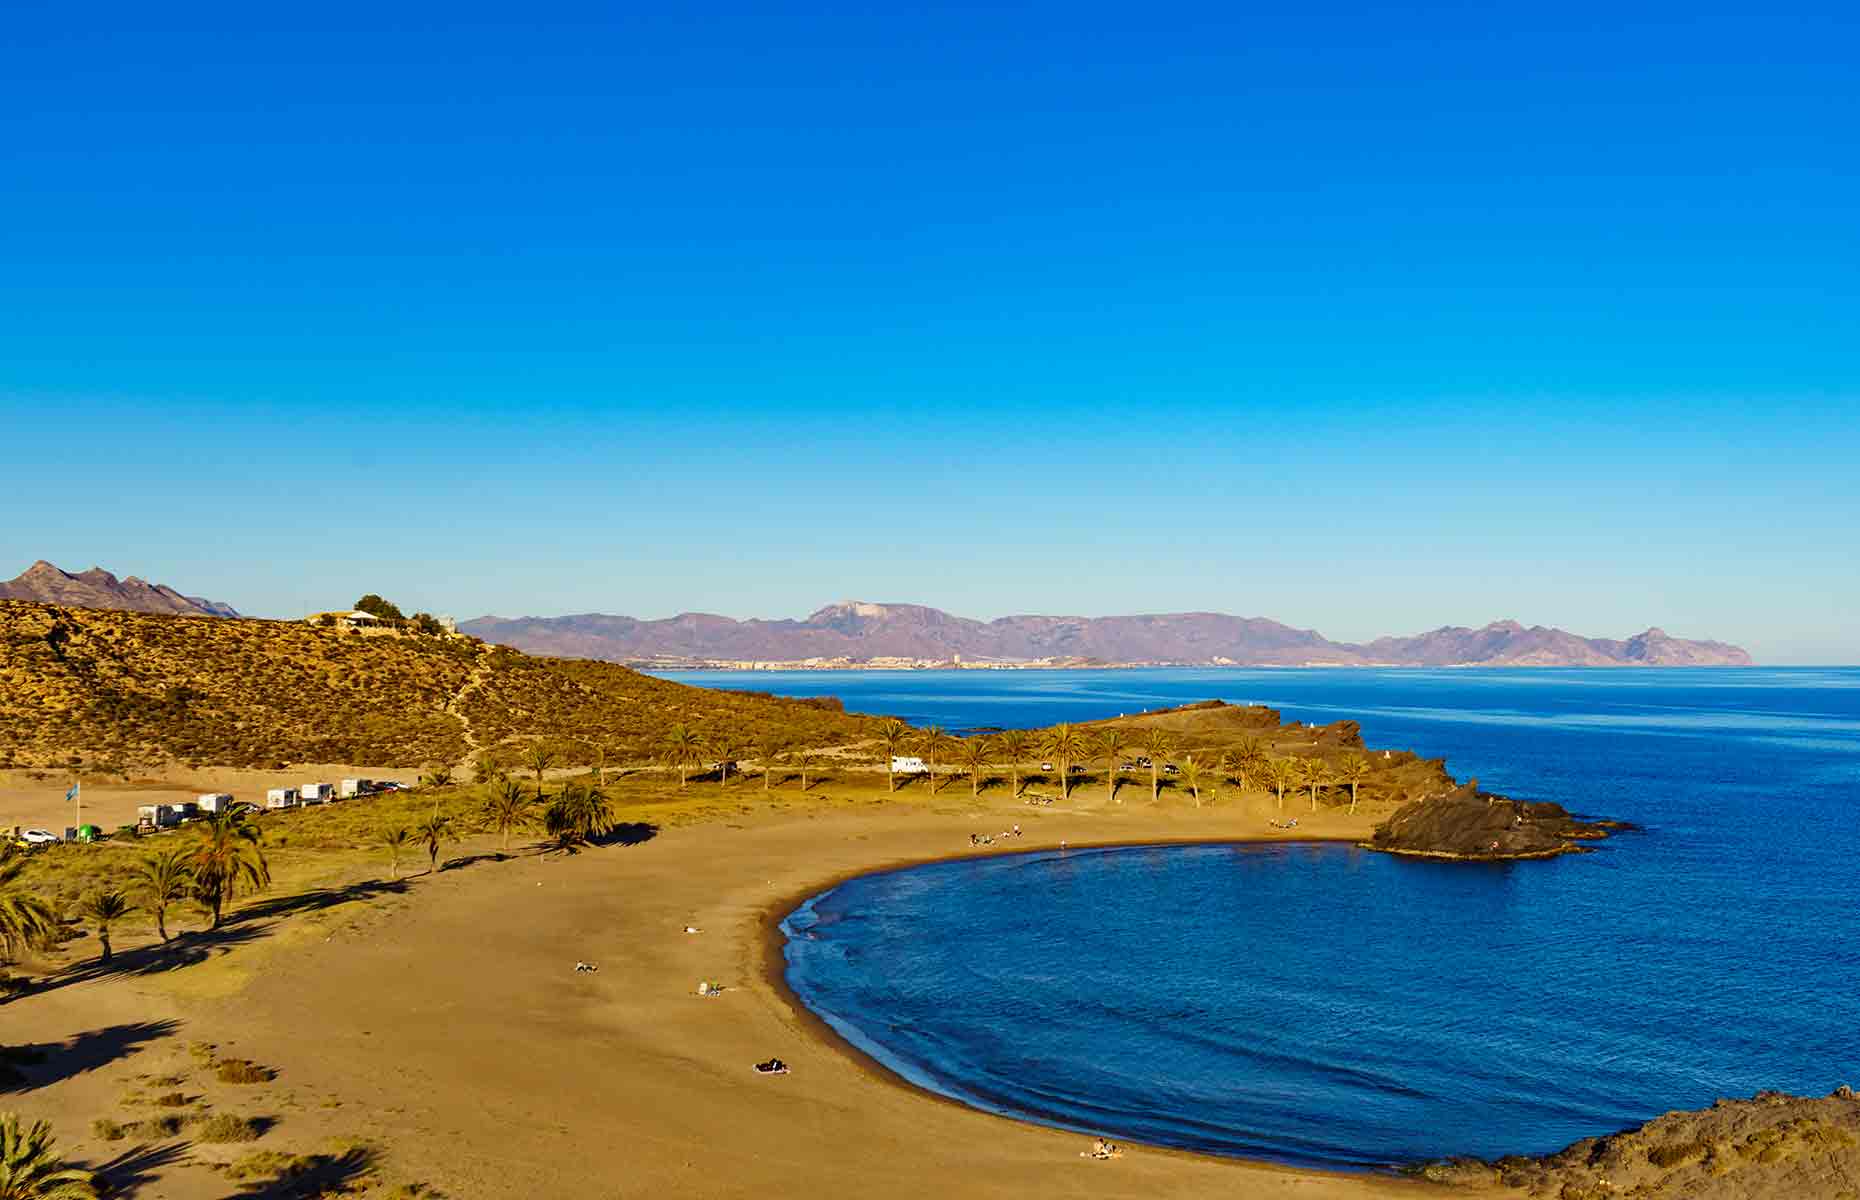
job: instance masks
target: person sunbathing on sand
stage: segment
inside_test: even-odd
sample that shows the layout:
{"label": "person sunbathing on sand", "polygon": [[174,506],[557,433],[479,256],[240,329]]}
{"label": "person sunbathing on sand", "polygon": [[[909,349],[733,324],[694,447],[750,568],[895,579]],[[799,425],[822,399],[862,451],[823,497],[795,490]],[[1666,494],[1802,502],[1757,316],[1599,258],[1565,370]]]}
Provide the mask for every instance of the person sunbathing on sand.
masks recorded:
{"label": "person sunbathing on sand", "polygon": [[1100,1137],[1095,1140],[1092,1150],[1079,1152],[1081,1157],[1087,1157],[1099,1160],[1107,1160],[1122,1157],[1122,1150],[1114,1143]]}

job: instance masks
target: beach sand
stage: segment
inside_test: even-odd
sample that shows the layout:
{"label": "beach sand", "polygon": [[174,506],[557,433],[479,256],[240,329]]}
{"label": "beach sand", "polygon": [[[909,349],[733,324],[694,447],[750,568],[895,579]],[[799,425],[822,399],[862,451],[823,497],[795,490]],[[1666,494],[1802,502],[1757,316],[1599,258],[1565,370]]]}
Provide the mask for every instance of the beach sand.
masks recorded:
{"label": "beach sand", "polygon": [[[1117,1162],[1080,1158],[1090,1138],[981,1113],[909,1087],[837,1041],[784,991],[776,922],[800,900],[848,874],[969,853],[968,835],[1021,824],[1026,834],[994,849],[1269,836],[1265,807],[1149,805],[1146,788],[1127,788],[1122,806],[1082,796],[1077,810],[1040,810],[1002,798],[975,807],[960,787],[930,800],[855,793],[771,813],[745,788],[739,816],[665,829],[640,844],[471,865],[408,881],[405,891],[348,902],[342,889],[380,875],[364,862],[319,895],[326,907],[247,923],[254,935],[214,960],[177,971],[110,976],[42,991],[0,1008],[8,1043],[80,1041],[79,1051],[58,1051],[0,1106],[53,1120],[67,1151],[96,1165],[122,1155],[125,1144],[96,1141],[92,1118],[135,1116],[116,1102],[137,1076],[201,1070],[191,1042],[277,1068],[276,1082],[252,1087],[188,1083],[219,1110],[277,1117],[278,1125],[253,1146],[143,1151],[141,1196],[220,1198],[239,1189],[205,1165],[258,1147],[310,1155],[335,1176],[359,1163],[356,1140],[379,1146],[381,1182],[423,1182],[450,1197],[731,1196],[1409,1196],[1440,1189],[1387,1177],[1305,1171],[1134,1146]],[[1302,838],[1361,835],[1366,819],[1299,813]],[[775,1055],[792,1074],[761,1078],[750,1065]],[[698,979],[721,981],[727,991],[709,1000],[693,995]]]}

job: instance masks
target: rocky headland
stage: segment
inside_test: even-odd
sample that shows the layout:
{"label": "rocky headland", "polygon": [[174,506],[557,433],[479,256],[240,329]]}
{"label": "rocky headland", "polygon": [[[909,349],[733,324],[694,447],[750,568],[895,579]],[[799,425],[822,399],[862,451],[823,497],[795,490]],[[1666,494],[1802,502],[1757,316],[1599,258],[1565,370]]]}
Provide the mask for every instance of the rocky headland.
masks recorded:
{"label": "rocky headland", "polygon": [[1392,853],[1449,859],[1494,860],[1543,858],[1582,850],[1584,844],[1633,827],[1625,822],[1575,816],[1555,803],[1522,801],[1480,792],[1475,779],[1446,792],[1406,803],[1376,828],[1366,847]]}
{"label": "rocky headland", "polygon": [[1825,1098],[1809,1098],[1765,1091],[1748,1100],[1720,1100],[1705,1110],[1670,1112],[1639,1127],[1603,1137],[1584,1139],[1557,1153],[1541,1157],[1510,1156],[1493,1162],[1457,1158],[1425,1165],[1414,1173],[1435,1182],[1481,1188],[1500,1183],[1523,1197],[1565,1200],[1631,1200],[1635,1198],[1684,1197],[1688,1200],[1850,1200],[1860,1196],[1860,1096],[1844,1085]]}

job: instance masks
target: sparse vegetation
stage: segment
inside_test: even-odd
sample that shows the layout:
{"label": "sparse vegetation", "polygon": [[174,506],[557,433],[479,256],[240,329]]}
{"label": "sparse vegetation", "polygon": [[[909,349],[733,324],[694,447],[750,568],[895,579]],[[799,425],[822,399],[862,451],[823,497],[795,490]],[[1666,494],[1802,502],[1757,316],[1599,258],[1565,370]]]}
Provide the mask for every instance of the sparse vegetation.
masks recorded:
{"label": "sparse vegetation", "polygon": [[273,1081],[276,1077],[276,1071],[245,1059],[231,1058],[216,1063],[215,1076],[220,1082],[241,1085],[261,1084]]}
{"label": "sparse vegetation", "polygon": [[188,1132],[195,1141],[208,1144],[223,1144],[255,1141],[263,1132],[262,1127],[253,1119],[232,1114],[219,1113],[197,1118],[188,1123]]}

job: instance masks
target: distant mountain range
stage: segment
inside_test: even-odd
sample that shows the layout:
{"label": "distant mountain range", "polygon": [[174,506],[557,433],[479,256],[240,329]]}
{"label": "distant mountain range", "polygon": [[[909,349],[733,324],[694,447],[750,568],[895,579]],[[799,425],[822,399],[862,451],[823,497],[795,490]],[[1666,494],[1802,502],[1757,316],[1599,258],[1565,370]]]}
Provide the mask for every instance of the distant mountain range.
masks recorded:
{"label": "distant mountain range", "polygon": [[76,574],[68,573],[41,559],[10,582],[0,583],[0,600],[21,600],[83,608],[199,616],[236,617],[241,615],[224,603],[184,595],[166,585],[151,584],[133,575],[123,580],[98,567]]}
{"label": "distant mountain range", "polygon": [[803,620],[744,620],[693,612],[657,621],[602,614],[508,619],[488,616],[461,623],[460,631],[532,653],[642,664],[811,663],[820,666],[859,666],[879,660],[1005,664],[1027,663],[1282,666],[1750,666],[1748,652],[1724,643],[1673,638],[1657,627],[1623,640],[1583,637],[1558,629],[1500,621],[1478,629],[1446,627],[1410,637],[1387,637],[1364,644],[1342,643],[1270,620],[1201,613],[1100,617],[1012,616],[986,622],[962,618],[926,606],[853,601],[824,607]]}

